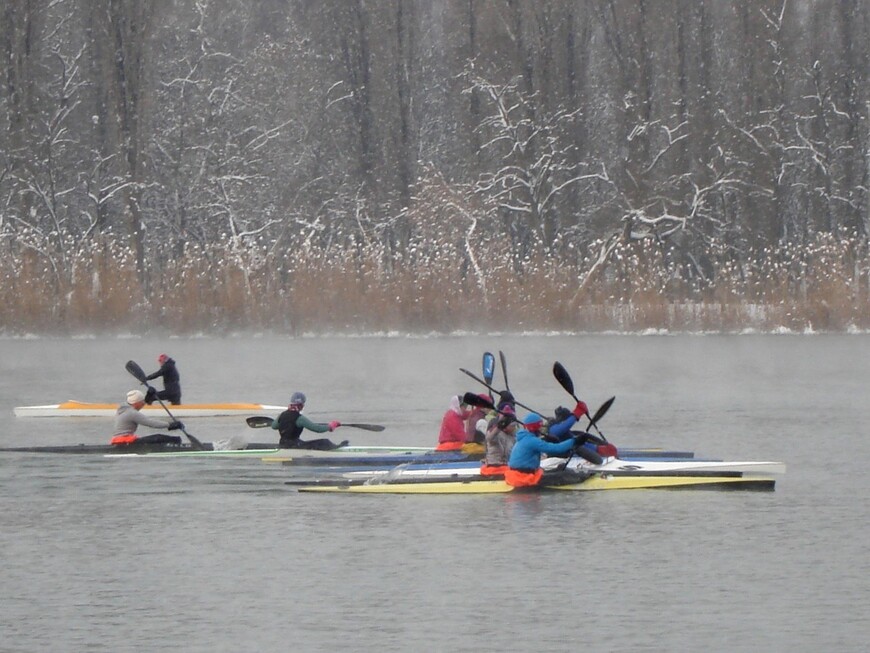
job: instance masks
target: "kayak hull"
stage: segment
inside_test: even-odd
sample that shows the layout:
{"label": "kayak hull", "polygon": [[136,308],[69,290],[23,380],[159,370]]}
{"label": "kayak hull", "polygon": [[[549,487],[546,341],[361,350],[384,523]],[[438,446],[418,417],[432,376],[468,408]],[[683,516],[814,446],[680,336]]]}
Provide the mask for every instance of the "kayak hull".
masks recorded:
{"label": "kayak hull", "polygon": [[[118,407],[118,403],[97,403],[69,400],[64,403],[35,406],[26,406],[14,407],[13,412],[16,417],[98,417],[115,416]],[[197,417],[242,416],[251,415],[263,412],[281,412],[287,407],[255,403],[206,403],[202,404],[189,404],[167,405],[174,416],[179,419]],[[147,414],[152,413],[165,415],[165,410],[160,404],[144,405],[141,411]]]}
{"label": "kayak hull", "polygon": [[775,480],[772,476],[733,474],[685,474],[679,475],[625,475],[595,474],[580,483],[565,485],[516,488],[501,480],[470,480],[434,482],[423,482],[407,481],[398,483],[338,484],[325,485],[314,482],[308,485],[296,485],[297,491],[302,492],[369,494],[495,494],[564,491],[590,491],[648,489],[712,489],[769,491],[775,488]]}
{"label": "kayak hull", "polygon": [[[698,472],[738,472],[750,474],[784,474],[786,470],[785,463],[770,461],[702,461],[693,459],[666,461],[662,460],[636,461],[614,458],[601,465],[592,465],[581,463],[567,465],[571,469],[578,469],[594,473],[632,474],[637,473],[673,474],[687,471]],[[474,462],[459,462],[436,465],[423,465],[417,464],[388,469],[351,471],[343,473],[343,478],[354,479],[387,478],[400,481],[406,479],[429,479],[433,480],[448,479],[475,478],[479,477],[480,465]],[[565,463],[564,459],[552,458],[542,462],[542,467],[547,471]]]}

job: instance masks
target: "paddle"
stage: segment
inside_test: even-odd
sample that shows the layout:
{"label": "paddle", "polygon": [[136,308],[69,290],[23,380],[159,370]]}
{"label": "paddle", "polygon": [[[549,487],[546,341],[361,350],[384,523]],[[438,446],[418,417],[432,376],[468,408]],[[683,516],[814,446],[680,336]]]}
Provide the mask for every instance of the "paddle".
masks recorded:
{"label": "paddle", "polygon": [[[573,381],[567,371],[562,364],[557,361],[553,366],[553,373],[556,379],[560,384],[572,397],[577,403],[581,402],[575,393]],[[589,418],[589,424],[586,429],[593,427],[606,442],[606,438],[597,427],[597,422],[609,409],[616,397],[611,397],[597,410],[594,416]]]}
{"label": "paddle", "polygon": [[503,352],[500,349],[499,354],[503,375],[505,383],[505,387],[506,391],[510,392],[508,380],[507,368],[506,363],[506,358]]}
{"label": "paddle", "polygon": [[[263,416],[253,416],[246,418],[247,425],[252,428],[262,428],[271,427],[273,421],[273,417]],[[341,427],[349,427],[378,432],[385,430],[385,427],[381,425],[358,423],[341,423]]]}
{"label": "paddle", "polygon": [[[147,376],[140,366],[130,359],[125,366],[126,370],[142,384],[145,386],[148,391],[153,391],[152,387],[148,383]],[[205,448],[201,441],[190,434],[181,426],[181,430],[188,439],[195,450],[204,450]],[[156,396],[156,391],[153,393],[162,407],[173,421],[178,422],[160,398]]]}
{"label": "paddle", "polygon": [[[498,394],[499,392],[487,382],[481,379],[469,371],[463,368],[460,368],[460,371],[464,373],[483,385],[492,391]],[[516,405],[517,405],[531,412],[539,412],[517,401],[515,401]]]}
{"label": "paddle", "polygon": [[[482,365],[483,377],[487,384],[491,384],[493,380],[494,376],[495,359],[493,354],[490,352],[484,352],[482,360]],[[494,398],[490,390],[490,400],[494,402]]]}

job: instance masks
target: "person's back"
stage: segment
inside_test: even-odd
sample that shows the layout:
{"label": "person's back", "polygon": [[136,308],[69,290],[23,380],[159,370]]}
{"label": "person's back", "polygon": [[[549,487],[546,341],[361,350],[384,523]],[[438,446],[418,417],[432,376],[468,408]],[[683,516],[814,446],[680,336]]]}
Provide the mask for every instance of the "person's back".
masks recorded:
{"label": "person's back", "polygon": [[307,398],[300,392],[294,392],[288,405],[288,409],[284,411],[273,421],[272,428],[278,430],[280,437],[279,448],[299,448],[319,450],[329,450],[348,445],[347,440],[337,445],[327,438],[306,441],[301,440],[302,433],[305,429],[318,433],[330,432],[340,426],[340,422],[320,423],[313,422],[301,413]]}

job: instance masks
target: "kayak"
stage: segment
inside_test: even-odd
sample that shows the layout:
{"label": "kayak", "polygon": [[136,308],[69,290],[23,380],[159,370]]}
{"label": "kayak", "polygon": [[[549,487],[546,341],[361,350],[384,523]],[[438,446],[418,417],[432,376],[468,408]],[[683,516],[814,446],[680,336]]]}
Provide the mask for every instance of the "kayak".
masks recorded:
{"label": "kayak", "polygon": [[740,472],[696,472],[686,471],[679,474],[658,475],[652,474],[628,474],[620,475],[604,473],[593,474],[581,482],[573,484],[516,488],[501,480],[464,480],[446,481],[408,480],[401,482],[380,483],[347,481],[342,483],[315,481],[290,481],[285,484],[295,486],[298,492],[354,493],[367,494],[486,494],[519,492],[586,491],[642,489],[719,489],[742,490],[773,490],[775,486],[775,477],[762,475],[745,475]]}
{"label": "kayak", "polygon": [[[119,403],[94,403],[69,400],[59,404],[14,407],[13,412],[16,417],[96,417],[115,416]],[[251,415],[264,411],[283,411],[287,406],[277,406],[258,403],[205,403],[203,404],[191,404],[167,405],[174,417],[179,418]],[[141,410],[146,414],[152,412],[165,415],[165,410],[160,404],[144,405]]]}
{"label": "kayak", "polygon": [[[596,473],[612,473],[617,475],[648,474],[674,474],[687,471],[724,472],[738,472],[756,474],[784,474],[786,467],[785,463],[769,461],[701,461],[693,459],[666,461],[635,461],[618,458],[612,458],[599,465],[592,465],[575,456],[568,464],[567,468]],[[387,478],[391,480],[417,479],[421,478],[435,480],[447,479],[480,478],[480,465],[476,463],[459,462],[436,465],[410,465],[389,469],[353,471],[343,473],[343,478],[356,479],[376,479]],[[553,469],[565,463],[565,458],[549,458],[542,461],[542,469]]]}
{"label": "kayak", "polygon": [[[204,449],[198,450],[187,444],[155,443],[138,441],[127,445],[117,445],[105,444],[91,445],[85,444],[0,448],[0,452],[33,453],[88,454],[110,457],[147,457],[151,456],[164,457],[180,456],[184,457],[195,456],[248,457],[261,458],[265,456],[280,454],[286,455],[287,449],[279,449],[272,443],[248,443],[246,448],[222,449],[220,443],[216,449],[214,442],[202,442]],[[347,446],[340,449],[354,456],[396,454],[410,452],[408,447],[361,446]],[[312,454],[323,454],[323,451],[307,450]],[[424,452],[430,450],[426,448],[419,448]],[[294,453],[306,450],[294,449]]]}
{"label": "kayak", "polygon": [[[368,456],[363,459],[355,459],[340,449],[329,451],[283,449],[275,453],[263,457],[264,462],[278,462],[288,465],[329,466],[342,465],[347,466],[355,464],[386,467],[405,463],[420,464],[463,461],[478,464],[484,454],[467,454],[456,451],[446,451],[440,452],[430,449],[414,452],[419,460],[410,460],[406,457],[384,456],[380,459],[375,456]],[[620,449],[620,457],[626,460],[645,459],[693,459],[694,452],[653,449]]]}
{"label": "kayak", "polygon": [[[441,461],[441,457],[429,457],[431,450],[427,448],[378,446],[344,446],[330,451],[280,448],[257,444],[244,449],[219,449],[197,450],[187,447],[164,451],[131,452],[116,451],[105,453],[103,457],[121,458],[125,457],[146,458],[201,457],[246,458],[257,458],[261,460],[269,460],[274,456],[282,456],[281,461],[286,461],[287,452],[292,450],[298,464],[303,464],[310,459],[320,460],[325,453],[333,456],[329,460],[369,461],[373,460],[382,461],[378,464],[400,464],[404,462],[420,460]],[[467,460],[467,455],[451,453],[449,458],[442,458],[448,460]]]}

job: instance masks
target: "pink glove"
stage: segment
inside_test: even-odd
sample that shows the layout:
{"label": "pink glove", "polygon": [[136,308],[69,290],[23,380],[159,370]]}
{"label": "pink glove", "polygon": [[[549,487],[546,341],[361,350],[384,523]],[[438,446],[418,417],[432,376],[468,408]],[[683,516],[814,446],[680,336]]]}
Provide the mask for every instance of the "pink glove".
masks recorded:
{"label": "pink glove", "polygon": [[336,420],[329,423],[329,430],[330,432],[341,426],[341,423]]}
{"label": "pink glove", "polygon": [[583,416],[588,414],[588,408],[584,401],[578,401],[572,413],[578,420]]}

